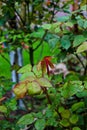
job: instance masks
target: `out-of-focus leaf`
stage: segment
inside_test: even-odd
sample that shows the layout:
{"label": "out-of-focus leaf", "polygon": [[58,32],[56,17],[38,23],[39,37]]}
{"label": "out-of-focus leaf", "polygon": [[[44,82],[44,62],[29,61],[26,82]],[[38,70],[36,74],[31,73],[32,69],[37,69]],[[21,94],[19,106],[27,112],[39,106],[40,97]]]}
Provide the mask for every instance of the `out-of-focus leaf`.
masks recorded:
{"label": "out-of-focus leaf", "polygon": [[30,34],[31,37],[40,38],[42,38],[45,32],[44,29],[39,29],[39,30]]}
{"label": "out-of-focus leaf", "polygon": [[68,119],[70,116],[70,111],[68,109],[64,109],[61,113],[62,118],[64,118]]}
{"label": "out-of-focus leaf", "polygon": [[57,17],[56,20],[60,22],[64,22],[69,20],[70,18],[70,16],[60,16],[62,17]]}
{"label": "out-of-focus leaf", "polygon": [[83,6],[87,4],[87,1],[86,0],[82,0],[80,4],[80,6]]}
{"label": "out-of-focus leaf", "polygon": [[79,108],[83,108],[85,106],[84,102],[79,102],[74,104],[73,104],[71,108],[73,112],[74,111],[75,111],[79,109]]}
{"label": "out-of-focus leaf", "polygon": [[50,29],[52,25],[50,24],[44,24],[42,25],[43,29],[45,29],[49,30]]}
{"label": "out-of-focus leaf", "polygon": [[60,113],[61,113],[65,110],[64,107],[60,106],[58,110],[59,112]]}
{"label": "out-of-focus leaf", "polygon": [[73,129],[71,130],[82,130],[78,127],[73,127]]}
{"label": "out-of-focus leaf", "polygon": [[83,26],[86,30],[87,26],[87,21],[84,21],[84,26]]}
{"label": "out-of-focus leaf", "polygon": [[70,36],[66,35],[62,37],[61,41],[61,45],[63,48],[67,50],[67,48],[68,50],[71,45],[71,41],[70,43],[69,37]]}
{"label": "out-of-focus leaf", "polygon": [[49,46],[52,48],[50,49],[54,49],[56,46],[59,40],[59,38],[58,37],[54,37],[56,38],[49,39]]}
{"label": "out-of-focus leaf", "polygon": [[6,107],[13,111],[17,109],[17,100],[14,98],[9,99],[6,103]]}
{"label": "out-of-focus leaf", "polygon": [[84,81],[84,88],[87,89],[87,81]]}
{"label": "out-of-focus leaf", "polygon": [[7,113],[7,109],[4,105],[0,105],[0,112],[3,113]]}
{"label": "out-of-focus leaf", "polygon": [[73,43],[73,47],[75,47],[79,45],[84,42],[85,42],[86,38],[82,35],[77,35],[77,37],[76,35]]}
{"label": "out-of-focus leaf", "polygon": [[70,117],[70,123],[75,124],[77,123],[78,119],[78,115],[74,114]]}
{"label": "out-of-focus leaf", "polygon": [[70,124],[68,120],[66,119],[62,119],[60,122],[61,125],[65,127],[68,127]]}
{"label": "out-of-focus leaf", "polygon": [[75,95],[80,98],[85,97],[87,97],[87,90],[83,89],[85,90],[81,92],[79,92]]}
{"label": "out-of-focus leaf", "polygon": [[24,126],[32,124],[35,120],[34,121],[34,117],[32,113],[28,114],[27,114],[23,116],[18,120],[17,125],[21,126],[25,125]]}
{"label": "out-of-focus leaf", "polygon": [[87,49],[87,42],[84,42],[84,43],[80,45],[77,49],[76,53],[80,53],[86,51]]}
{"label": "out-of-focus leaf", "polygon": [[44,129],[46,125],[46,121],[43,119],[38,119],[35,124],[35,126],[36,130],[44,130]]}
{"label": "out-of-focus leaf", "polygon": [[65,25],[69,27],[73,27],[73,23],[71,22],[66,22]]}

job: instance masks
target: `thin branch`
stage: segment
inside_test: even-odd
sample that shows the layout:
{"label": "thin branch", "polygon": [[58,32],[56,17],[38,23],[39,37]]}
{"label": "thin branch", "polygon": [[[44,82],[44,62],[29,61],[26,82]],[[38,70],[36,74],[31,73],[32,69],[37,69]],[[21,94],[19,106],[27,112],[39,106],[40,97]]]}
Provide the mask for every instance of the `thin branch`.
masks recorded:
{"label": "thin branch", "polygon": [[85,69],[85,64],[84,66],[83,62],[80,57],[76,54],[77,59],[79,60],[84,69]]}
{"label": "thin branch", "polygon": [[14,7],[13,8],[13,9],[20,19],[23,25],[25,25],[25,23],[20,15]]}
{"label": "thin branch", "polygon": [[33,49],[34,51],[38,49],[36,48],[40,48],[38,47],[43,43],[44,39],[47,34],[48,30],[46,30],[40,42],[37,46],[37,47]]}
{"label": "thin branch", "polygon": [[[45,30],[45,32],[40,42],[37,46],[37,47],[33,49],[34,51],[38,49],[37,48],[43,43],[45,37],[46,37],[48,30]],[[53,12],[51,13],[53,13],[51,18],[50,23],[54,22],[53,21],[53,20],[55,13],[54,14],[55,10],[55,5],[53,8]],[[54,2],[54,1],[53,0],[53,2]]]}
{"label": "thin branch", "polygon": [[28,23],[30,26],[31,20],[30,15],[29,4],[30,3],[27,3],[27,7],[28,15]]}
{"label": "thin branch", "polygon": [[[85,65],[84,75],[86,75],[87,67],[87,60],[86,63],[86,67]],[[87,52],[86,54],[86,60],[87,58]]]}
{"label": "thin branch", "polygon": [[20,19],[23,25],[25,25],[25,23],[20,15],[14,7],[10,5],[7,1],[1,0],[1,2],[6,3],[4,4],[8,5],[9,8],[13,9]]}

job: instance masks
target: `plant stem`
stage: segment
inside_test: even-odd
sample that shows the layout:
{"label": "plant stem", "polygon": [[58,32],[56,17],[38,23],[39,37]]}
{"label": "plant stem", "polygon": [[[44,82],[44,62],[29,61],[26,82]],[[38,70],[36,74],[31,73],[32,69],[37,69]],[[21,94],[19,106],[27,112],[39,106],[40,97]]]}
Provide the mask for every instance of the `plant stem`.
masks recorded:
{"label": "plant stem", "polygon": [[43,42],[45,37],[47,34],[48,30],[46,30],[40,42],[37,46],[38,47],[34,48],[34,51],[36,51],[40,46]]}
{"label": "plant stem", "polygon": [[52,105],[52,103],[50,99],[46,88],[44,88],[44,92],[46,95],[48,102],[48,103]]}
{"label": "plant stem", "polygon": [[84,66],[83,62],[77,54],[76,55],[77,59],[79,60],[84,69],[85,69],[85,64]]}

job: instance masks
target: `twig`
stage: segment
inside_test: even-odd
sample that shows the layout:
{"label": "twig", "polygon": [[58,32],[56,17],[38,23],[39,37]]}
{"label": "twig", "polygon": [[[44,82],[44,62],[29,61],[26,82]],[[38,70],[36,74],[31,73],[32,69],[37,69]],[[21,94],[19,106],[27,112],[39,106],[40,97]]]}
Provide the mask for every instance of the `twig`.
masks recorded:
{"label": "twig", "polygon": [[38,47],[43,43],[44,39],[47,34],[48,30],[46,30],[40,42],[37,46],[37,47],[33,49],[34,51],[37,50]]}
{"label": "twig", "polygon": [[13,8],[13,9],[20,19],[23,24],[24,26],[25,24],[25,23],[20,15],[14,7]]}
{"label": "twig", "polygon": [[[37,48],[43,43],[45,37],[46,37],[48,30],[45,30],[45,32],[40,42],[37,46],[38,47],[34,48],[34,51],[38,49]],[[51,24],[53,21],[53,20],[55,13],[54,14],[55,10],[55,6],[54,4],[53,10],[52,14],[53,12],[50,22]],[[54,2],[54,1],[53,0],[53,2]]]}
{"label": "twig", "polygon": [[76,54],[77,59],[79,60],[84,69],[86,68],[79,56]]}

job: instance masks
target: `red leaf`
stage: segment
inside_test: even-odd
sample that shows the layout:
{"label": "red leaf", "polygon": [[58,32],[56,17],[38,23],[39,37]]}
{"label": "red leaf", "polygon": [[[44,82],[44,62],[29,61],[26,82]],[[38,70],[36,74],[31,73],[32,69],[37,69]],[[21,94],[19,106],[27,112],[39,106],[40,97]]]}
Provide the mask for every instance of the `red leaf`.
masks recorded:
{"label": "red leaf", "polygon": [[49,6],[50,6],[51,2],[50,0],[47,0],[46,5]]}
{"label": "red leaf", "polygon": [[45,56],[41,62],[42,74],[46,73],[46,71],[49,76],[50,72],[49,68],[54,68],[54,66],[52,62],[51,61],[52,57],[50,56],[46,56],[46,58]]}

